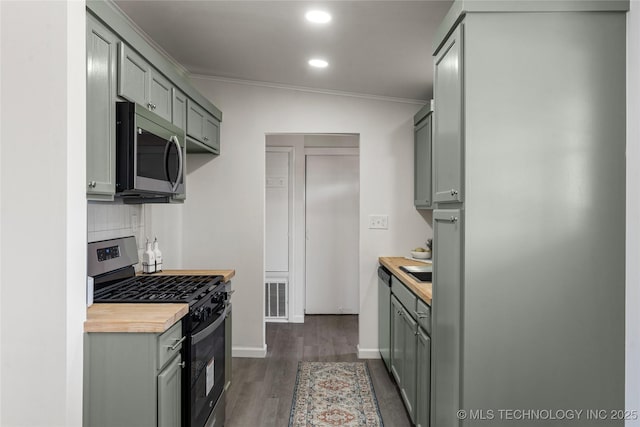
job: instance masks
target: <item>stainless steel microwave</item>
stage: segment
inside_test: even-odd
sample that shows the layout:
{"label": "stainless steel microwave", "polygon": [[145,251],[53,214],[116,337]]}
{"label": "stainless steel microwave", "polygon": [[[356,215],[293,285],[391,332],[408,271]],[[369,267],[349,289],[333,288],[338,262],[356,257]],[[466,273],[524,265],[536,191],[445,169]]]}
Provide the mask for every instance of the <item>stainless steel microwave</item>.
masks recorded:
{"label": "stainless steel microwave", "polygon": [[167,201],[170,196],[184,193],[185,157],[185,140],[184,131],[140,105],[132,102],[117,102],[116,109],[116,194],[126,199]]}

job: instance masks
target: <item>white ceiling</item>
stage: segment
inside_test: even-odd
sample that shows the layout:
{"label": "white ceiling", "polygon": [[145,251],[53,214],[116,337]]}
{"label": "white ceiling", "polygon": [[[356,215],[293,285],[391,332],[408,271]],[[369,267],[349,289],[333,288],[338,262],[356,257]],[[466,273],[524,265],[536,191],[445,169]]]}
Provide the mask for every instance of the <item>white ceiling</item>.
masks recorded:
{"label": "white ceiling", "polygon": [[[433,36],[439,24],[451,5],[452,0],[395,1],[241,1],[186,1],[182,0],[144,1],[116,0],[117,5],[164,50],[193,74],[223,77],[276,84],[408,99],[427,100],[432,97],[433,66],[432,55]],[[333,20],[327,25],[310,24],[303,17],[310,8],[324,9],[332,14]],[[313,69],[307,65],[308,59],[316,56],[324,58],[331,64],[325,69]]]}

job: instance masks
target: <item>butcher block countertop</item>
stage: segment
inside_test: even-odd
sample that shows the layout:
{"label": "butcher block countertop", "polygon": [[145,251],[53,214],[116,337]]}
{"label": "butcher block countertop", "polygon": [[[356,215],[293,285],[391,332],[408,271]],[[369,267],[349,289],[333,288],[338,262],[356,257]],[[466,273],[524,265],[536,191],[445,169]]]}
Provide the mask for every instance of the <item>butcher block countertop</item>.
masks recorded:
{"label": "butcher block countertop", "polygon": [[189,307],[187,303],[160,303],[156,304],[142,303],[96,303],[87,308],[87,319],[84,324],[84,332],[122,332],[145,333],[161,333],[165,331],[187,314]]}
{"label": "butcher block countertop", "polygon": [[223,282],[228,282],[231,278],[235,276],[235,270],[164,270],[157,273],[150,274],[138,273],[138,275],[164,275],[168,276],[179,275],[219,275],[223,276]]}
{"label": "butcher block countertop", "polygon": [[[419,282],[407,273],[401,270],[399,266],[424,266],[425,262],[416,261],[402,257],[379,257],[379,263],[387,268],[390,272],[413,292],[422,300],[431,306],[432,298],[432,282]],[[432,260],[424,260],[430,264]]]}
{"label": "butcher block countertop", "polygon": [[[84,332],[117,332],[140,333],[161,333],[167,330],[188,313],[188,304],[182,303],[94,303],[87,310],[87,319],[84,324]],[[223,276],[223,282],[229,281],[235,274],[235,270],[165,270],[152,275],[164,275],[168,276],[177,275],[218,275]]]}

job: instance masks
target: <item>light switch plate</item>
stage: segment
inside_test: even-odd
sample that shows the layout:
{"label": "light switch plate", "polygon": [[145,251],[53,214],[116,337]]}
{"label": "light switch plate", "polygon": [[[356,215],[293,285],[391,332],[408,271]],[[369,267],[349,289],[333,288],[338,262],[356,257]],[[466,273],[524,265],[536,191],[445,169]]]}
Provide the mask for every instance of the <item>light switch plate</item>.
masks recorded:
{"label": "light switch plate", "polygon": [[369,229],[388,229],[388,215],[369,215]]}

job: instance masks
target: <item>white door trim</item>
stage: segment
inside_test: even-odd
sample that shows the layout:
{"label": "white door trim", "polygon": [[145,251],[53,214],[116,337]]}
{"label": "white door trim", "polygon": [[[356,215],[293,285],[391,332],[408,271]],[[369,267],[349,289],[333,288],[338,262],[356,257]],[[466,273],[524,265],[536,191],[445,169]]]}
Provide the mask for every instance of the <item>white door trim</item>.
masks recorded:
{"label": "white door trim", "polygon": [[[282,147],[266,146],[265,152],[284,152],[288,153],[288,178],[289,182],[288,191],[288,206],[289,210],[288,233],[288,264],[289,266],[287,275],[289,280],[288,291],[288,305],[289,321],[291,321],[292,314],[294,313],[295,289],[295,268],[294,257],[295,245],[294,247],[295,237],[294,216],[295,212],[294,201],[295,187],[296,185],[295,180],[294,169],[295,147]],[[263,300],[262,307],[265,307],[264,294],[263,290]],[[266,225],[266,210],[264,220]],[[263,243],[266,251],[266,242]],[[265,280],[267,279],[267,275],[265,271]]]}
{"label": "white door trim", "polygon": [[347,155],[359,156],[359,148],[351,147],[343,147],[345,148],[337,147],[306,147],[305,150],[305,156],[314,155],[324,155],[349,156]]}

